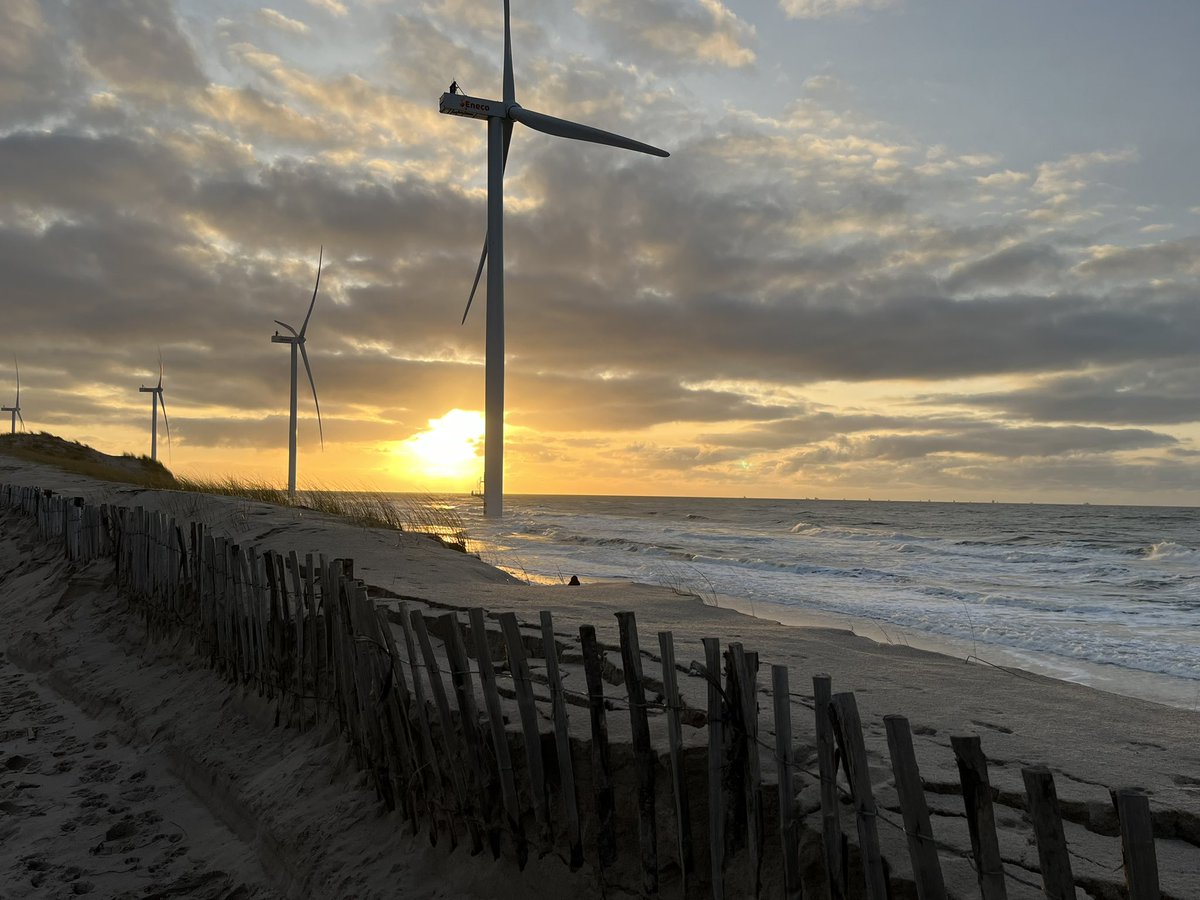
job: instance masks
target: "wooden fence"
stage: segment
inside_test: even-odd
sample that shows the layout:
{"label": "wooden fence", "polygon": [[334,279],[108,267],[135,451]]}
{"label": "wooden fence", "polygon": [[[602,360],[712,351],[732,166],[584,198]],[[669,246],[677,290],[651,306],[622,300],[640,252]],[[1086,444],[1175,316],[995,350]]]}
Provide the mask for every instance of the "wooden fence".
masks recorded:
{"label": "wooden fence", "polygon": [[[112,560],[120,586],[153,636],[185,637],[215,671],[277,703],[276,721],[303,729],[335,723],[385,803],[434,842],[510,856],[523,867],[532,853],[559,855],[573,870],[590,863],[602,885],[617,884],[653,897],[667,881],[681,896],[820,896],[884,900],[893,888],[877,830],[882,820],[873,794],[859,714],[853,693],[833,693],[828,675],[813,676],[811,696],[820,802],[817,825],[805,822],[795,800],[800,773],[793,755],[792,684],[787,666],[772,665],[769,676],[775,740],[759,736],[759,658],[740,644],[703,639],[704,663],[677,666],[672,632],[657,633],[661,680],[645,675],[634,612],[618,613],[620,666],[615,666],[590,625],[578,629],[586,692],[565,691],[559,669],[564,663],[550,613],[542,612],[532,632],[511,613],[425,611],[377,606],[347,560],[239,545],[156,511],[86,503],[32,487],[0,485],[0,503],[31,518],[41,539],[60,543],[69,561]],[[924,900],[947,897],[940,860],[961,853],[934,838],[908,721],[893,714],[884,721],[916,896]],[[952,737],[979,895],[985,900],[1003,900],[1011,879],[1032,886],[1001,862],[985,754],[976,736]],[[1053,776],[1045,767],[1023,768],[1026,802],[1047,898],[1075,898],[1075,888]],[[1147,796],[1136,789],[1114,792],[1126,884],[1133,900],[1159,898],[1155,844]],[[707,711],[685,706],[677,684],[680,672],[705,679]],[[631,744],[609,741],[608,715],[629,715]],[[653,747],[647,714],[652,711],[666,722],[666,747]],[[588,738],[571,738],[569,708],[587,712]],[[801,831],[815,834],[819,852],[802,867]],[[683,741],[683,726],[707,730],[707,744]],[[852,808],[856,842],[843,833],[842,806]],[[625,687],[622,703],[605,696],[605,681]],[[542,735],[541,721],[553,722],[553,734]]]}

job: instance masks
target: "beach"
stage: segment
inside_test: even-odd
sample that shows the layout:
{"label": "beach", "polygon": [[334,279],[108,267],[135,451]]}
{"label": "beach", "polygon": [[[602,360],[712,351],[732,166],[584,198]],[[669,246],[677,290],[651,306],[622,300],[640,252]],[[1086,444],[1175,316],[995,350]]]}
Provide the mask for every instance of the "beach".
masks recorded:
{"label": "beach", "polygon": [[[32,537],[16,515],[4,510],[0,546],[3,663],[2,784],[6,897],[68,896],[71,892],[110,896],[515,897],[600,896],[595,873],[587,863],[575,873],[554,854],[519,869],[510,859],[433,846],[382,805],[339,739],[326,728],[301,732],[276,721],[279,711],[253,693],[226,683],[177,641],[149,639],[101,561],[75,568]],[[970,848],[949,737],[979,734],[997,797],[997,828],[1012,897],[1039,896],[1037,852],[1022,825],[1022,767],[1043,763],[1055,774],[1079,896],[1118,896],[1120,845],[1108,790],[1129,785],[1145,789],[1152,797],[1163,897],[1200,897],[1200,713],[1120,696],[1030,673],[878,641],[842,629],[788,626],[706,603],[703,597],[638,583],[530,584],[423,536],[366,529],[320,515],[224,497],[146,490],[100,482],[0,457],[0,483],[45,487],[68,497],[161,511],[197,522],[235,543],[352,559],[375,604],[397,614],[401,601],[416,609],[509,611],[529,625],[551,612],[568,688],[583,681],[573,653],[580,625],[594,625],[602,644],[617,647],[617,611],[634,610],[645,655],[659,630],[672,631],[679,663],[705,659],[701,639],[714,636],[758,652],[761,666],[787,665],[792,673],[794,739],[800,772],[813,768],[811,675],[827,672],[836,691],[854,691],[863,722],[872,780],[881,808],[883,852],[901,881],[908,865],[899,823],[882,716],[901,713],[910,723],[950,894],[973,897],[975,875],[962,850]],[[688,708],[705,708],[704,680],[682,677],[680,689]],[[815,829],[818,785],[811,779],[797,795]],[[628,740],[630,721],[613,711],[608,720],[614,745]],[[608,896],[637,895],[635,876],[607,883]],[[572,711],[572,738],[587,739],[587,717]],[[660,716],[650,722],[655,746],[666,746]],[[769,729],[768,702],[760,702],[763,734]],[[684,729],[685,744],[701,741],[699,730]]]}

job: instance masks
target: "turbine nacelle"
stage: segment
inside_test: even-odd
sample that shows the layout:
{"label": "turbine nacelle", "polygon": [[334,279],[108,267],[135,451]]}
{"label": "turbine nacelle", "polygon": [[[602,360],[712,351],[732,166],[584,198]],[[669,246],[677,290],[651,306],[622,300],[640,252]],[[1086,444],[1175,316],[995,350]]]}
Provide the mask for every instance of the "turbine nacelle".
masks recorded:
{"label": "turbine nacelle", "polygon": [[482,119],[507,116],[508,112],[503,101],[473,97],[461,94],[454,94],[447,92],[441,96],[439,104],[439,112],[446,114]]}

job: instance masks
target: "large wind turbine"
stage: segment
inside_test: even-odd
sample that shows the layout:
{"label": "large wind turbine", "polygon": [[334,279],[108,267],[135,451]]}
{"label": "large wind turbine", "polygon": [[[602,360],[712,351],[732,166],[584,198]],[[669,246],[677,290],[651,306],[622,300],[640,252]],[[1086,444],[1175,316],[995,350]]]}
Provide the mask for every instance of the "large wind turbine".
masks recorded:
{"label": "large wind turbine", "polygon": [[15,434],[18,418],[21,424],[22,430],[25,430],[25,423],[21,415],[20,396],[19,366],[14,359],[14,364],[16,375],[16,395],[14,405],[0,407],[0,411],[7,411],[11,413],[11,433]]}
{"label": "large wind turbine", "polygon": [[502,516],[504,403],[503,218],[503,178],[514,122],[554,136],[608,145],[662,157],[670,156],[667,152],[649,145],[608,132],[525,109],[516,102],[511,48],[509,0],[504,0],[503,100],[490,100],[458,94],[456,84],[440,97],[440,113],[488,120],[488,231],[464,317],[465,322],[486,260],[488,266],[485,354],[485,463],[484,496],[485,515],[496,518]]}
{"label": "large wind turbine", "polygon": [[151,446],[151,460],[157,460],[157,430],[158,408],[161,402],[164,422],[169,446],[170,446],[170,434],[162,383],[163,377],[163,365],[161,351],[159,357],[160,371],[157,385],[153,387],[140,386],[139,392],[151,393],[152,397]]}
{"label": "large wind turbine", "polygon": [[296,488],[297,433],[297,376],[298,370],[297,359],[298,353],[302,357],[314,398],[322,449],[323,449],[323,427],[320,415],[319,402],[308,356],[305,347],[305,334],[316,300],[323,257],[323,246],[320,252],[315,286],[309,308],[299,333],[291,326],[279,320],[274,321],[292,334],[281,336],[277,330],[271,339],[273,343],[289,344],[291,348],[291,381],[290,404],[288,493],[294,499]]}

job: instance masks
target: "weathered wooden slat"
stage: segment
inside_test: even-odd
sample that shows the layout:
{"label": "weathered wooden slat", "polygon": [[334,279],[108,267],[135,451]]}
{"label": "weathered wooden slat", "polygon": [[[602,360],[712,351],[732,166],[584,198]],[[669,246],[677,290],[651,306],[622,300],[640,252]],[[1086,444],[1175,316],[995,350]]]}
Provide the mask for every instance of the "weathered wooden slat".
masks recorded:
{"label": "weathered wooden slat", "polygon": [[457,704],[465,751],[467,780],[473,808],[478,811],[481,824],[486,821],[489,834],[489,841],[494,857],[498,859],[500,850],[500,821],[490,813],[494,804],[487,794],[489,779],[485,776],[482,742],[479,732],[479,715],[469,663],[456,614],[448,613],[437,618],[444,638],[444,644]]}
{"label": "weathered wooden slat", "polygon": [[892,768],[900,803],[910,857],[919,900],[945,900],[946,892],[931,824],[908,721],[904,716],[886,715],[884,719]]}
{"label": "weathered wooden slat", "polygon": [[[407,654],[410,664],[415,712],[423,750],[423,757],[428,770],[428,795],[431,809],[445,809],[446,805],[441,802],[441,795],[444,789],[443,764],[435,747],[429,722],[428,705],[418,667],[417,655],[410,611],[406,602],[400,601],[398,608],[400,621],[405,638]],[[452,850],[457,846],[457,839],[452,818],[447,814],[443,814],[442,819],[445,823]],[[430,818],[430,842],[437,845],[437,828],[436,819]]]}
{"label": "weathered wooden slat", "polygon": [[1004,870],[1000,854],[986,760],[981,748],[980,738],[976,735],[951,737],[951,744],[956,757],[978,882],[982,900],[1007,900]]}
{"label": "weathered wooden slat", "polygon": [[539,833],[539,841],[543,854],[552,848],[552,839],[539,725],[527,656],[515,614],[509,612],[500,614],[498,618],[505,644],[522,724],[532,804]]}
{"label": "weathered wooden slat", "polygon": [[731,643],[730,647],[739,693],[738,700],[741,711],[743,753],[745,761],[744,785],[747,813],[747,832],[752,894],[756,897],[761,895],[762,864],[763,822],[761,791],[761,768],[758,744],[757,673],[757,654],[745,652],[742,643]]}
{"label": "weathered wooden slat", "polygon": [[724,865],[725,845],[723,787],[724,755],[724,720],[725,714],[720,680],[721,664],[721,655],[719,639],[705,637],[702,641],[705,651],[705,663],[708,685],[708,704],[707,715],[709,731],[708,752],[708,815],[711,875],[711,883],[714,900],[724,900]]}
{"label": "weathered wooden slat", "polygon": [[462,769],[466,756],[461,742],[456,739],[456,732],[442,678],[439,663],[429,638],[424,617],[419,611],[414,610],[411,614],[412,623],[429,677],[431,689],[448,758],[452,761],[449,768],[457,799],[461,817],[466,825],[470,841],[472,856],[483,850],[482,831],[473,814],[473,804],[468,792]]}
{"label": "weathered wooden slat", "polygon": [[524,831],[509,744],[486,631],[484,610],[474,606],[468,613],[474,647],[484,694],[507,828],[512,837],[519,868],[523,869],[528,860],[528,846]]}
{"label": "weathered wooden slat", "polygon": [[860,848],[862,853],[867,900],[887,900],[887,881],[880,849],[877,826],[877,806],[874,799],[860,719],[854,695],[850,693],[834,694],[830,703],[835,735],[843,757],[855,807]]}
{"label": "weathered wooden slat", "polygon": [[678,687],[673,635],[670,631],[658,631],[668,730],[668,742],[672,781],[672,792],[675,810],[676,844],[681,876],[681,894],[686,897],[694,877],[694,861],[689,794],[687,787],[682,744],[681,713],[683,704]]}
{"label": "weathered wooden slat", "polygon": [[831,678],[826,673],[813,676],[815,729],[818,758],[823,847],[827,876],[827,887],[830,900],[842,900],[846,896],[847,878],[845,847],[845,837],[841,828],[836,779],[835,742],[830,711],[831,695]]}
{"label": "weathered wooden slat", "polygon": [[602,887],[604,886],[606,873],[616,861],[615,802],[606,719],[603,683],[603,651],[597,641],[594,626],[581,625],[580,636],[588,695],[591,731],[591,760],[597,822],[598,861]]}
{"label": "weathered wooden slat", "polygon": [[623,672],[628,699],[632,739],[638,782],[639,835],[643,880],[643,895],[656,896],[658,892],[657,823],[655,797],[656,759],[650,739],[645,692],[635,614],[629,610],[615,613],[618,620]]}
{"label": "weathered wooden slat", "polygon": [[414,836],[419,829],[419,818],[422,814],[428,819],[436,834],[436,826],[429,800],[429,783],[426,765],[412,727],[411,716],[413,699],[408,687],[403,668],[403,660],[395,640],[386,609],[378,607],[375,611],[380,633],[389,655],[397,708],[401,741],[406,757],[404,776],[407,782],[407,789],[414,799],[412,824]]}
{"label": "weathered wooden slat", "polygon": [[1118,814],[1121,833],[1125,876],[1130,900],[1160,900],[1159,879],[1152,820],[1148,798],[1141,790],[1129,789],[1113,791],[1113,798]]}
{"label": "weathered wooden slat", "polygon": [[569,867],[574,871],[583,865],[582,828],[579,813],[566,700],[564,695],[551,613],[542,610],[540,617],[543,645],[543,651],[552,703],[560,786],[570,848]]}
{"label": "weathered wooden slat", "polygon": [[1034,828],[1045,893],[1049,900],[1074,900],[1076,895],[1069,853],[1067,848],[1061,813],[1052,774],[1046,767],[1037,766],[1023,768],[1022,772],[1029,808],[1029,814]]}
{"label": "weathered wooden slat", "polygon": [[799,823],[796,816],[793,778],[794,774],[789,676],[788,667],[774,664],[771,669],[776,742],[775,752],[778,784],[779,830],[784,881],[784,900],[801,900],[802,892],[798,852],[798,831]]}

